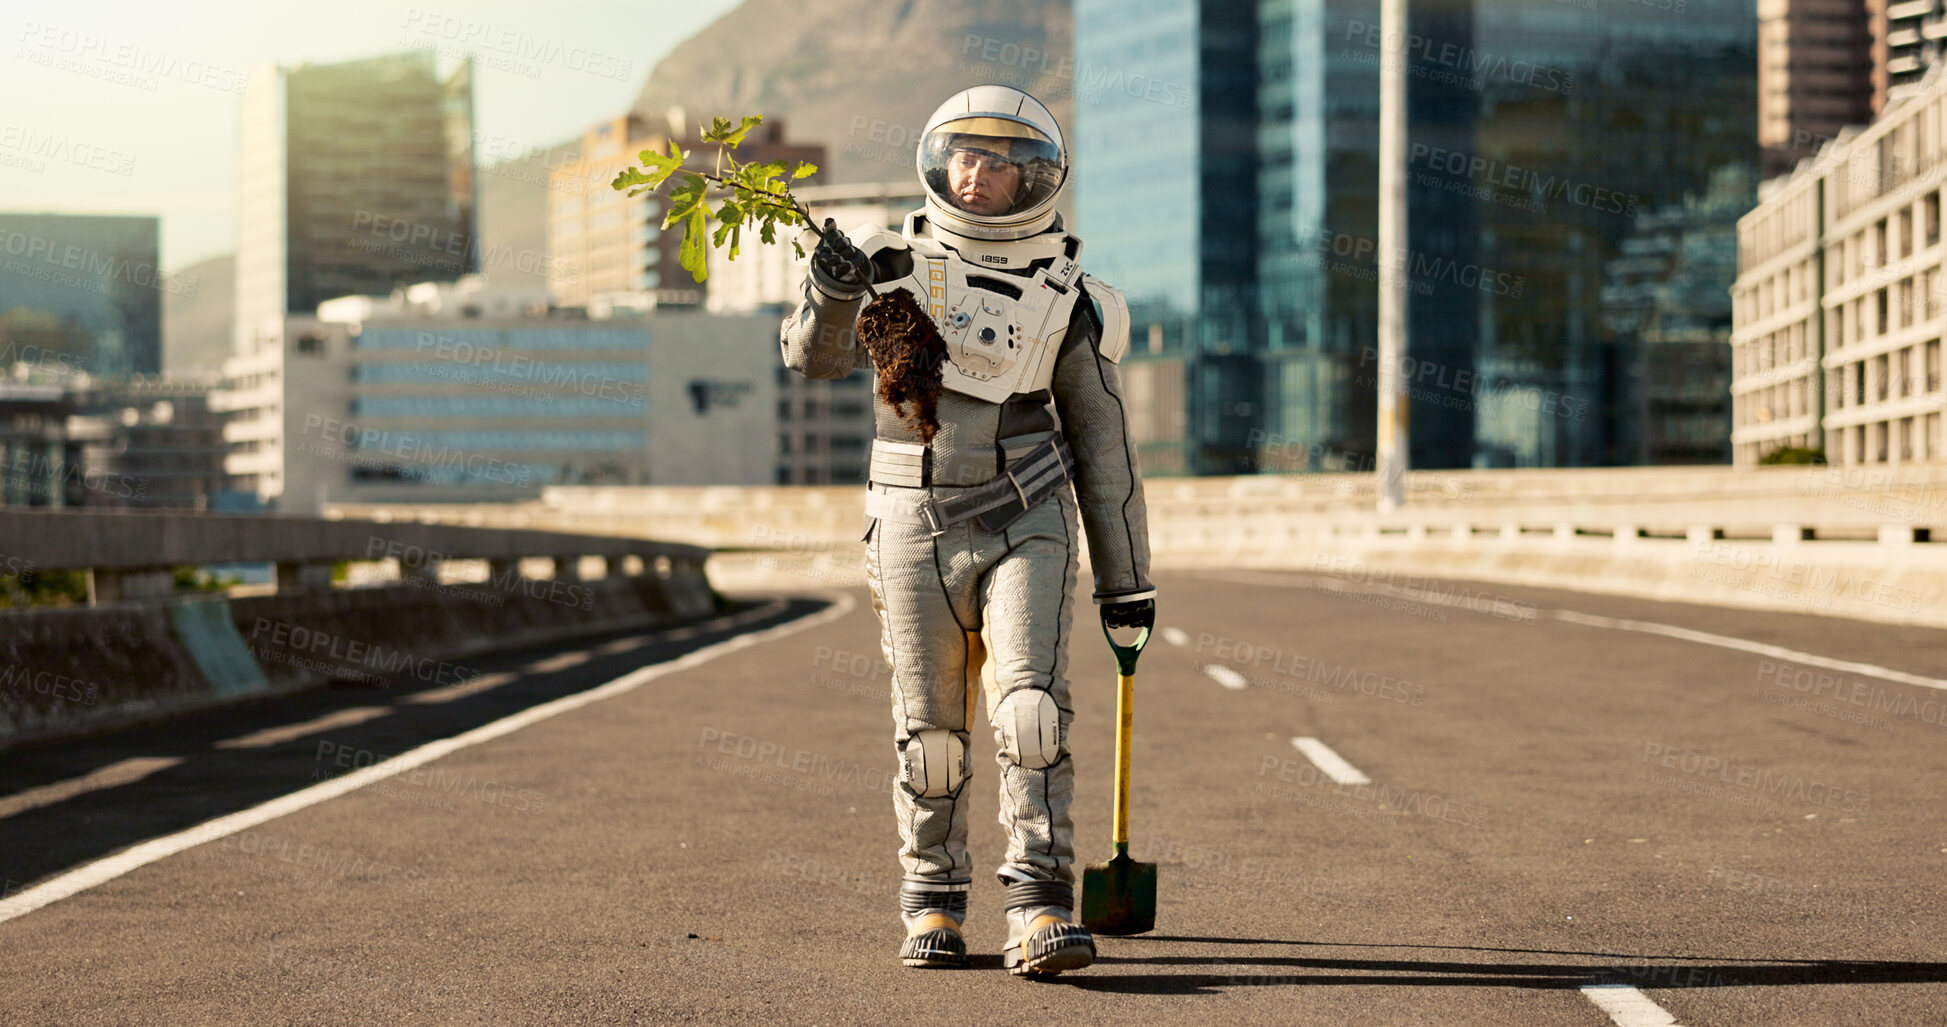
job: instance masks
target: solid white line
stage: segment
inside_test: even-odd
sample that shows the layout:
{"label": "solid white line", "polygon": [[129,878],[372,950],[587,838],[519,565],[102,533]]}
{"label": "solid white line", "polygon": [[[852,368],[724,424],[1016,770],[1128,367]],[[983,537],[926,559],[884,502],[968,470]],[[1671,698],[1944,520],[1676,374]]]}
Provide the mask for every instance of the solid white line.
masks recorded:
{"label": "solid white line", "polygon": [[1241,690],[1246,688],[1248,683],[1246,678],[1234,669],[1216,664],[1210,664],[1203,667],[1204,673],[1225,687],[1234,690]]}
{"label": "solid white line", "polygon": [[519,679],[515,673],[498,672],[483,675],[446,687],[406,695],[398,701],[403,704],[434,704],[447,702],[493,689]]}
{"label": "solid white line", "polygon": [[[1929,677],[1870,664],[1844,660],[1743,639],[1651,622],[1610,618],[1567,610],[1542,610],[1542,614],[1569,623],[1652,634],[1771,657],[1778,659],[1938,690],[1947,690],[1947,679]],[[1311,586],[1317,579],[1307,576],[1279,577],[1268,574],[1248,572],[1218,572],[1192,576],[1278,587]],[[1395,597],[1403,600],[1437,606],[1454,605],[1446,601],[1389,590],[1349,586],[1352,590]]]}
{"label": "solid white line", "polygon": [[589,661],[592,655],[586,651],[571,651],[532,662],[521,669],[525,672],[534,673],[549,673],[578,666]]}
{"label": "solid white line", "polygon": [[629,651],[642,646],[650,641],[649,636],[633,636],[616,640],[598,647],[595,651],[602,655],[613,655]]}
{"label": "solid white line", "polygon": [[652,680],[701,665],[709,660],[842,618],[857,608],[856,600],[846,592],[829,593],[833,606],[815,615],[706,646],[667,663],[646,666],[593,689],[536,706],[456,736],[433,741],[395,757],[244,810],[145,842],[0,900],[0,924],[177,853],[256,826],[416,768],[457,751],[508,734],[563,713],[630,692]]}
{"label": "solid white line", "polygon": [[174,757],[164,758],[140,757],[127,759],[102,767],[82,776],[41,786],[0,798],[0,818],[9,817],[28,810],[55,803],[86,792],[118,786],[140,780],[155,773],[180,764],[183,759]]}
{"label": "solid white line", "polygon": [[1164,641],[1174,646],[1181,647],[1187,645],[1189,641],[1189,635],[1180,628],[1172,627],[1161,628],[1160,634]]}
{"label": "solid white line", "polygon": [[1370,779],[1318,739],[1309,737],[1293,737],[1292,744],[1317,766],[1319,770],[1336,783],[1344,785],[1361,785],[1370,783]]}
{"label": "solid white line", "polygon": [[1657,1005],[1635,987],[1618,984],[1584,985],[1580,990],[1583,995],[1609,1016],[1618,1027],[1681,1027],[1672,1015]]}
{"label": "solid white line", "polygon": [[235,749],[268,747],[333,728],[356,725],[391,712],[391,707],[356,707],[330,713],[308,721],[264,730],[214,743],[214,749]]}
{"label": "solid white line", "polygon": [[1871,664],[1841,660],[1777,646],[1658,623],[1610,618],[1564,610],[1550,610],[1549,615],[1569,623],[1652,634],[1757,654],[1791,662],[1808,664],[1838,671],[1947,691],[1947,679],[1932,678]]}

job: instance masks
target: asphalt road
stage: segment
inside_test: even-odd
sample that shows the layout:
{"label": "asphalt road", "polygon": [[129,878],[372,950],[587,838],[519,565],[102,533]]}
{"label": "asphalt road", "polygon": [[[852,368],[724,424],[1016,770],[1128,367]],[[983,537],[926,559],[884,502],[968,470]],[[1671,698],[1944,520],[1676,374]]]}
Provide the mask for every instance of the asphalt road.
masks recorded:
{"label": "asphalt road", "polygon": [[[14,748],[0,756],[0,1023],[687,1023],[1914,1024],[1947,1023],[1947,960],[1942,957],[1947,647],[1929,630],[1497,586],[1359,583],[1289,574],[1215,573],[1162,579],[1161,628],[1137,674],[1133,854],[1161,864],[1161,907],[1153,936],[1103,940],[1096,966],[1040,984],[1001,971],[999,886],[976,880],[968,970],[919,972],[898,966],[890,718],[875,621],[862,591],[762,605],[704,627],[480,661],[478,690],[335,689],[79,742]],[[1114,673],[1107,648],[1086,623],[1073,646],[1078,845],[1084,862],[1107,857]],[[975,731],[976,865],[997,858],[991,736]],[[291,808],[202,843],[144,844],[283,797]],[[413,764],[416,747],[497,723],[490,737],[354,789],[357,779]],[[126,870],[43,906],[38,901],[85,866]],[[573,706],[504,734],[506,717]]]}

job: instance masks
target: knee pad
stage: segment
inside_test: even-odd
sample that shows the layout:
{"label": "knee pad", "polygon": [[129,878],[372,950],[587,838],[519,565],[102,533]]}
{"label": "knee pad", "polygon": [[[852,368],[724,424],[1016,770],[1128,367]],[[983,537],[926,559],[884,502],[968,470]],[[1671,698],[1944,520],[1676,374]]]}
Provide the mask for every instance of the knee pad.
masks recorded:
{"label": "knee pad", "polygon": [[1060,758],[1064,747],[1058,706],[1047,691],[1031,688],[1022,688],[1008,694],[998,703],[993,718],[1002,755],[1015,764],[1027,769],[1040,769],[1052,765]]}
{"label": "knee pad", "polygon": [[914,733],[905,744],[901,754],[902,773],[906,787],[916,796],[930,798],[944,797],[956,793],[969,773],[968,756],[965,743],[958,733],[945,729],[929,729]]}

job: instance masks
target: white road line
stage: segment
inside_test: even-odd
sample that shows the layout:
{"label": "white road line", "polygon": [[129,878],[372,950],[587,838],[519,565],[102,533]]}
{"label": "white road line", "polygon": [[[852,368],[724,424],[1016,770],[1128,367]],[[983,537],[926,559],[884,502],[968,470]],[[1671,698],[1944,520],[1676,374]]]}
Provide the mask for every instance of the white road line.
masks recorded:
{"label": "white road line", "polygon": [[[1929,677],[1870,664],[1844,660],[1743,639],[1658,623],[1611,618],[1568,610],[1540,610],[1540,614],[1569,623],[1652,634],[1766,656],[1828,669],[1939,690],[1947,690],[1947,679]],[[1270,574],[1247,572],[1219,572],[1191,576],[1270,586],[1311,586],[1313,582],[1325,580],[1302,575],[1283,577]],[[1351,590],[1384,595],[1433,606],[1452,606],[1453,602],[1389,590],[1346,586]]]}
{"label": "white road line", "polygon": [[1210,664],[1203,667],[1204,673],[1225,687],[1234,690],[1241,690],[1246,688],[1248,683],[1246,678],[1234,669],[1216,664]]}
{"label": "white road line", "polygon": [[124,760],[102,767],[82,776],[41,786],[0,798],[0,818],[9,817],[38,807],[52,804],[91,791],[114,787],[136,781],[182,763],[182,758],[138,757]]}
{"label": "white road line", "polygon": [[1549,615],[1569,623],[1652,634],[1768,656],[1781,660],[1818,666],[1827,669],[1947,691],[1947,679],[1932,678],[1871,664],[1843,660],[1752,641],[1651,622],[1617,619],[1563,610],[1550,610]]}
{"label": "white road line", "polygon": [[631,636],[602,645],[595,650],[600,655],[613,655],[633,650],[647,644],[651,639],[647,636]]}
{"label": "white road line", "polygon": [[405,772],[462,749],[497,738],[552,717],[629,692],[660,677],[696,667],[718,657],[839,619],[855,611],[858,601],[845,591],[828,594],[833,607],[811,616],[709,645],[669,662],[643,667],[598,687],[528,709],[456,736],[431,742],[400,755],[233,814],[211,820],[188,829],[147,841],[19,892],[0,901],[0,924],[182,851],[251,828]]}
{"label": "white road line", "polygon": [[1370,779],[1318,739],[1310,737],[1293,737],[1292,744],[1317,766],[1319,770],[1336,783],[1344,785],[1361,785],[1370,783]]}
{"label": "white road line", "polygon": [[1581,993],[1610,1017],[1617,1027],[1681,1027],[1672,1015],[1657,1005],[1635,987],[1617,984],[1583,985]]}
{"label": "white road line", "polygon": [[667,641],[676,641],[688,639],[700,633],[699,627],[694,626],[670,630],[661,637]]}
{"label": "white road line", "polygon": [[516,674],[504,672],[483,675],[446,687],[418,692],[403,697],[398,701],[403,704],[434,704],[448,702],[487,691],[519,679]]}
{"label": "white road line", "polygon": [[1181,647],[1187,645],[1189,641],[1189,635],[1180,628],[1172,627],[1164,627],[1159,632],[1164,641],[1174,646]]}
{"label": "white road line", "polygon": [[356,725],[390,713],[392,707],[354,707],[321,716],[308,721],[263,730],[242,736],[215,742],[214,748],[225,749],[262,748],[334,728]]}
{"label": "white road line", "polygon": [[533,662],[522,668],[523,672],[538,673],[549,673],[578,666],[589,661],[591,654],[586,651],[571,651]]}

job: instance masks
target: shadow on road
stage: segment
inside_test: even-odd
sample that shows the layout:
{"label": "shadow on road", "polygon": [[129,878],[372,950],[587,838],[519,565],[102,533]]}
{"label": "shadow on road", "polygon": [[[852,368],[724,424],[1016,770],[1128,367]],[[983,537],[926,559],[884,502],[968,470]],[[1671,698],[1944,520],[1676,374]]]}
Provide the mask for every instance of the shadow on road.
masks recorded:
{"label": "shadow on road", "polygon": [[1231,968],[1228,973],[1166,975],[1095,973],[1057,979],[1082,990],[1146,994],[1211,994],[1234,986],[1351,985],[1450,986],[1565,989],[1602,984],[1668,989],[1828,984],[1947,983],[1947,963],[1818,959],[1752,959],[1439,945],[1343,943],[1256,938],[1145,936],[1117,940],[1116,944],[1143,943],[1283,946],[1299,950],[1331,948],[1440,950],[1583,957],[1591,962],[1467,961],[1448,959],[1346,959],[1307,954],[1273,955],[1148,955],[1099,957],[1096,966],[1207,966]]}

